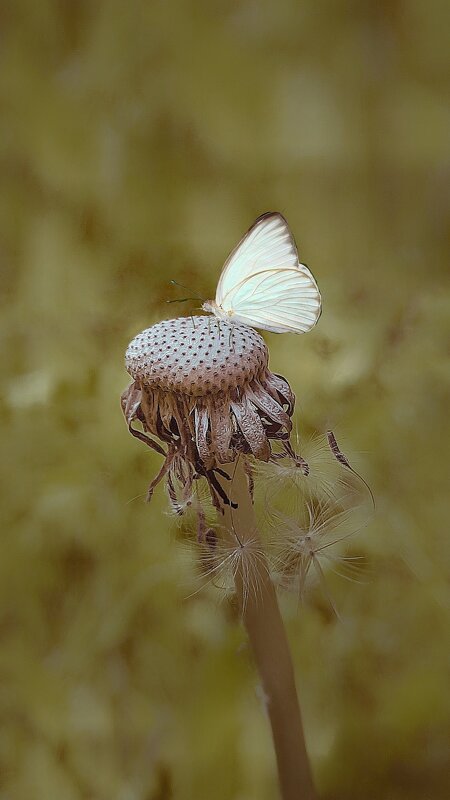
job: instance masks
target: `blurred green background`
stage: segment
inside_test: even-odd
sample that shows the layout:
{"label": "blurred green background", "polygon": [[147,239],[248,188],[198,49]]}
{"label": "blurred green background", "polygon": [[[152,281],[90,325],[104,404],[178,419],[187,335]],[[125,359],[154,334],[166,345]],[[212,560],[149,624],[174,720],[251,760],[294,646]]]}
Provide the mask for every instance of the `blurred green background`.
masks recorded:
{"label": "blurred green background", "polygon": [[1,121],[0,172],[2,530],[0,544],[0,800],[270,800],[278,795],[271,741],[243,631],[232,607],[210,587],[191,596],[195,564],[167,510],[162,486],[148,507],[143,495],[161,460],[127,434],[118,399],[129,380],[122,361],[127,342],[140,330],[167,316],[190,311],[164,302],[175,295],[171,277],[212,298],[224,258],[258,214],[275,208],[285,214],[322,290],[324,310],[318,327],[306,337],[267,335],[273,370],[287,376],[296,393],[298,425],[307,433],[333,427],[345,451],[352,452],[377,497],[377,517],[354,545],[370,564],[369,577],[361,585],[333,579],[332,590],[343,621],[335,619],[321,591],[313,586],[300,610],[294,596],[282,598],[300,688],[308,745],[318,786],[323,799],[438,800],[445,797],[449,717],[445,649],[449,602],[446,586],[447,518],[443,477],[446,467],[445,324],[450,304],[445,285],[448,110],[444,102],[448,65],[448,4],[439,0],[337,0],[122,2],[118,0],[6,0],[0,8]]}

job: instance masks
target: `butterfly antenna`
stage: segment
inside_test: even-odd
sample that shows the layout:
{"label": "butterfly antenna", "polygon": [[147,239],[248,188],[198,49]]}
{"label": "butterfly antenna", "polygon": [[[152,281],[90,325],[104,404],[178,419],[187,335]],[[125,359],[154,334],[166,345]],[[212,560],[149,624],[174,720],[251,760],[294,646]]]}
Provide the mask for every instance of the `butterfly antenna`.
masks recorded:
{"label": "butterfly antenna", "polygon": [[[192,297],[186,298],[186,300],[191,299],[199,299],[203,301],[201,302],[206,302],[204,298],[199,294],[194,291],[189,287],[187,287],[180,283],[175,280],[171,279],[170,282],[173,285],[175,285],[192,292],[195,296],[196,297],[190,298]],[[174,301],[166,301],[169,302],[176,302]]]}
{"label": "butterfly antenna", "polygon": [[339,447],[335,436],[332,431],[327,431],[326,434],[329,446],[337,461],[343,465],[353,473],[366,487],[369,492],[372,502],[374,511],[376,507],[374,495],[369,485],[363,477],[352,467],[347,458],[342,452]]}
{"label": "butterfly antenna", "polygon": [[167,304],[175,303],[179,303],[197,299],[196,297],[187,297],[185,298],[179,298],[167,300],[166,301]]}

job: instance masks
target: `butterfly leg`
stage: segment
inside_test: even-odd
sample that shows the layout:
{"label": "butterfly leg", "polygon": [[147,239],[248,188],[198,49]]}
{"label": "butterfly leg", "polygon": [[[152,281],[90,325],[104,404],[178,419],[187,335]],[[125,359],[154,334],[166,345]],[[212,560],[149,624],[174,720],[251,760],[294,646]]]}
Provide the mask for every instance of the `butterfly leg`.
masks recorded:
{"label": "butterfly leg", "polygon": [[229,346],[230,350],[234,351],[233,329],[233,328],[232,324],[231,326],[230,324],[229,337]]}

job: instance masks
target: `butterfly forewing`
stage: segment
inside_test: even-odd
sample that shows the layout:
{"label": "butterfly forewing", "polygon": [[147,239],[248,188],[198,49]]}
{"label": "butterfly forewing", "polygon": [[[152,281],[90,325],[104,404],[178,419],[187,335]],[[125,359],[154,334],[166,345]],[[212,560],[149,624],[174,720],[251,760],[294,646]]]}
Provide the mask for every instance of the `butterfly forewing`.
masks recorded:
{"label": "butterfly forewing", "polygon": [[267,269],[284,268],[300,268],[296,245],[287,223],[283,216],[276,212],[269,212],[259,217],[244,236],[225,262],[216,292],[216,303],[223,306],[229,291],[251,274]]}

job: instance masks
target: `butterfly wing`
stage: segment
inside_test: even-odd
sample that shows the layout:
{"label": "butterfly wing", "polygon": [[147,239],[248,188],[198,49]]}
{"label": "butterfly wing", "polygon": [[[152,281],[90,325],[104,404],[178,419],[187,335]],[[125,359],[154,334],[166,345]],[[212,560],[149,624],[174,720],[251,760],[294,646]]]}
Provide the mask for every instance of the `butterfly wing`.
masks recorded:
{"label": "butterfly wing", "polygon": [[228,297],[230,304],[230,319],[256,328],[260,328],[277,333],[291,332],[302,333],[309,331],[316,323],[321,313],[321,300],[319,291],[312,275],[297,268],[276,268],[278,269],[265,270],[247,277],[230,292]]}
{"label": "butterfly wing", "polygon": [[258,218],[227,259],[218,284],[215,303],[232,319],[275,332],[304,332],[313,327],[320,315],[321,301],[317,285],[307,266],[300,264],[295,242],[284,217],[277,212],[268,212]]}
{"label": "butterfly wing", "polygon": [[250,274],[267,269],[273,269],[278,267],[291,268],[300,268],[296,245],[285,218],[279,212],[267,212],[259,217],[254,223],[231,253],[225,263],[218,283],[216,295],[216,303],[222,306],[228,292]]}

